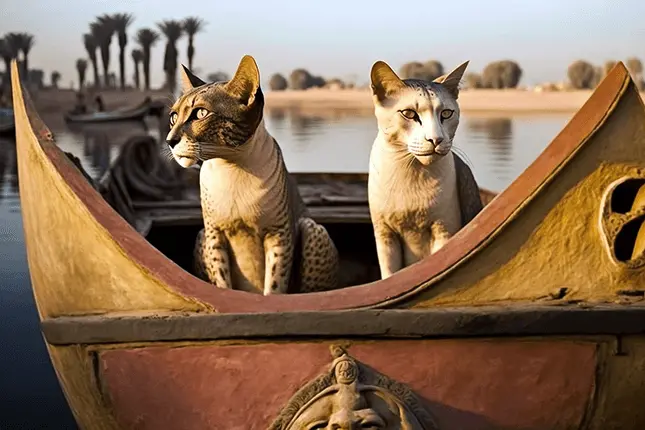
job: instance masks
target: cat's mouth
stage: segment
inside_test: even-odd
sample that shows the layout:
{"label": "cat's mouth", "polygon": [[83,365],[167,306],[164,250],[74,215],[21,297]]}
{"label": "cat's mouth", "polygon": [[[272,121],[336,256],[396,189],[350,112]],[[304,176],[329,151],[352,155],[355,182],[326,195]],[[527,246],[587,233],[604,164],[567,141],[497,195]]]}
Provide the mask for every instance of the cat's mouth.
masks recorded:
{"label": "cat's mouth", "polygon": [[175,159],[179,165],[185,168],[190,167],[195,164],[196,164],[198,160],[195,157],[182,155],[177,155],[176,153],[175,158]]}

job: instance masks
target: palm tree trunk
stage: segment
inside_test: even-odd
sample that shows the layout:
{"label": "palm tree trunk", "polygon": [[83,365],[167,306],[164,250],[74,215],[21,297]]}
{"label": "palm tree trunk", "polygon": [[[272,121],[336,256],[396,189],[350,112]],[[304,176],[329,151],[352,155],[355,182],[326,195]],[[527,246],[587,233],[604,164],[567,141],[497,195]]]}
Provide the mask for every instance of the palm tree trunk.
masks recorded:
{"label": "palm tree trunk", "polygon": [[125,90],[125,45],[120,45],[119,60],[120,82],[120,84],[121,90]]}
{"label": "palm tree trunk", "polygon": [[193,38],[191,35],[189,38],[188,52],[187,50],[189,70],[193,70],[193,60],[195,52],[193,42]]}
{"label": "palm tree trunk", "polygon": [[86,71],[84,70],[80,70],[78,71],[79,75],[79,90],[81,90],[84,88],[85,84]]}
{"label": "palm tree trunk", "polygon": [[92,64],[94,77],[94,86],[97,87],[100,85],[100,78],[98,66],[98,62],[96,58],[90,60]]}
{"label": "palm tree trunk", "polygon": [[110,54],[109,49],[109,45],[102,45],[100,48],[103,68],[104,80],[105,88],[109,88],[110,84],[109,75],[109,60]]}
{"label": "palm tree trunk", "polygon": [[28,63],[28,54],[27,52],[23,52],[23,72],[26,79],[28,79],[28,74],[29,70]]}
{"label": "palm tree trunk", "polygon": [[149,47],[144,47],[143,70],[145,86],[145,90],[148,91],[150,90],[150,47],[148,46]]}
{"label": "palm tree trunk", "polygon": [[135,62],[135,85],[138,91],[140,88],[140,81],[139,66],[139,62]]}

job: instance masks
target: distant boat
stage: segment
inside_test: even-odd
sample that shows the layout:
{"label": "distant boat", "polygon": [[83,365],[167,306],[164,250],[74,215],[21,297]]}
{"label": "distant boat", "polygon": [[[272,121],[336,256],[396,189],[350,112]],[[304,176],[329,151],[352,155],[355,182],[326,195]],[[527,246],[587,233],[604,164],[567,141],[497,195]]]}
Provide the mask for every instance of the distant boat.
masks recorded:
{"label": "distant boat", "polygon": [[[534,162],[437,253],[384,279],[329,292],[269,296],[216,288],[179,267],[130,226],[82,176],[78,161],[63,153],[29,101],[14,60],[12,70],[21,206],[32,288],[51,360],[80,429],[257,429],[284,430],[350,428],[429,430],[454,429],[644,429],[645,364],[645,108],[625,66],[619,62],[580,110]],[[368,222],[333,232],[350,259],[375,259],[374,239]],[[191,256],[195,228],[159,233],[180,255]]]}
{"label": "distant boat", "polygon": [[12,108],[0,108],[0,136],[4,136],[15,135],[15,125],[14,112]]}
{"label": "distant boat", "polygon": [[66,121],[72,123],[88,123],[111,122],[134,121],[142,121],[144,117],[150,114],[151,104],[154,108],[158,108],[151,100],[147,99],[135,107],[117,109],[112,111],[96,112],[81,114],[66,113],[64,116]]}

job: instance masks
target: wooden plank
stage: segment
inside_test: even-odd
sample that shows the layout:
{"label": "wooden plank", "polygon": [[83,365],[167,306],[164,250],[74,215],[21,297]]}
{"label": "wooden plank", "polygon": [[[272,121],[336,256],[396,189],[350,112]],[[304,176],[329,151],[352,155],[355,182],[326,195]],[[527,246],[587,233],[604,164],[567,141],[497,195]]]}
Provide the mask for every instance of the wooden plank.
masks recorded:
{"label": "wooden plank", "polygon": [[510,308],[501,306],[452,308],[438,308],[427,310],[363,310],[230,314],[142,314],[131,316],[92,316],[48,318],[41,322],[43,334],[48,343],[56,345],[134,342],[186,341],[255,338],[298,337],[343,337],[406,338],[556,335],[621,335],[645,333],[645,307],[610,305],[587,308],[543,305]]}

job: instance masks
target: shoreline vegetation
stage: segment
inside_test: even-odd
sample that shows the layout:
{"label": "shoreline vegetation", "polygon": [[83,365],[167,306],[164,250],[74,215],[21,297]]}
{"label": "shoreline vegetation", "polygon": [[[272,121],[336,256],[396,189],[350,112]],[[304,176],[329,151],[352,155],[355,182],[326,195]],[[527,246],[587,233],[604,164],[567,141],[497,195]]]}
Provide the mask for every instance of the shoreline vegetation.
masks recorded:
{"label": "shoreline vegetation", "polygon": [[[468,89],[461,92],[459,96],[461,112],[487,116],[537,114],[542,115],[576,113],[592,94],[592,90],[584,90],[549,92],[538,92],[514,89],[500,90],[478,89]],[[324,113],[324,111],[354,111],[358,114],[372,115],[373,108],[370,90],[364,89],[350,89],[336,90],[315,88],[306,90],[265,91],[265,109],[270,110],[295,110],[316,113]],[[39,112],[46,115],[66,112],[75,105],[75,94],[74,90],[54,89],[45,89],[33,93],[34,102]],[[98,92],[103,96],[107,110],[131,106],[141,102],[146,96],[167,100],[169,106],[173,101],[166,91],[137,91],[103,90]],[[642,98],[645,93],[641,93]]]}

